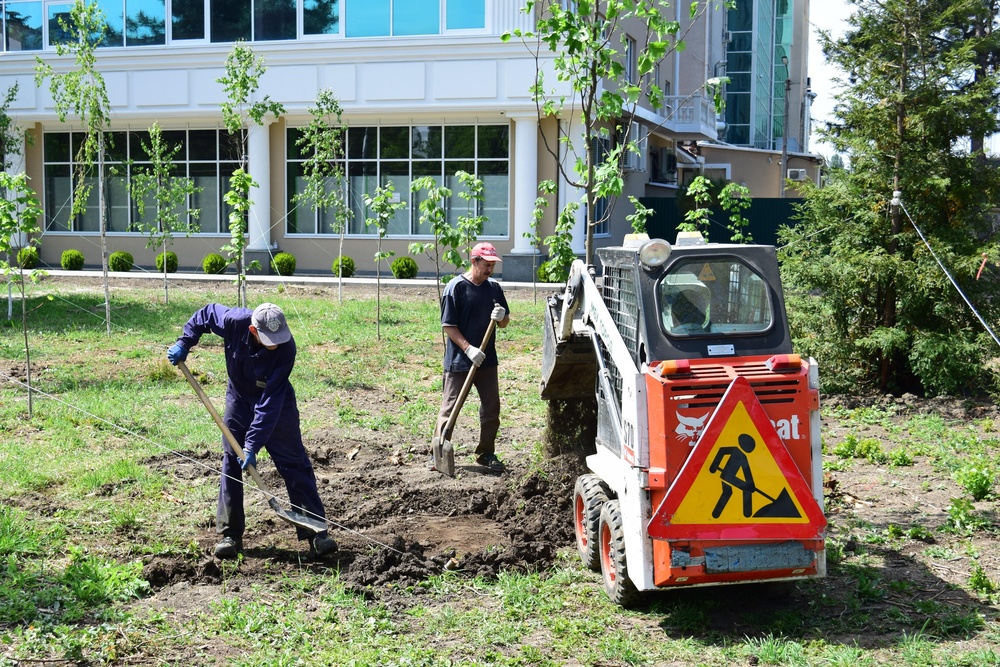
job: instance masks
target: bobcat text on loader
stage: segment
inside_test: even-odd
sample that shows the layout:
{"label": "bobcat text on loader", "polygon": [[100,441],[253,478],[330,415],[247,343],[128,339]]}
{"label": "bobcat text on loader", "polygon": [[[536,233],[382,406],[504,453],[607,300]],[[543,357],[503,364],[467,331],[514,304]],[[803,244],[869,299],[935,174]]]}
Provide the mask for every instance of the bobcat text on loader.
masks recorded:
{"label": "bobcat text on loader", "polygon": [[547,299],[541,397],[561,406],[564,424],[576,414],[593,414],[596,396],[596,425],[590,425],[595,445],[586,460],[591,473],[578,477],[575,490],[574,515],[578,551],[587,566],[602,573],[606,591],[613,601],[626,607],[639,601],[641,592],[676,587],[793,580],[825,576],[825,540],[817,363],[793,355],[775,251],[772,246],[707,244],[698,233],[680,233],[675,245],[642,236],[619,247],[598,249],[602,275],[578,260],[573,265],[564,291]]}

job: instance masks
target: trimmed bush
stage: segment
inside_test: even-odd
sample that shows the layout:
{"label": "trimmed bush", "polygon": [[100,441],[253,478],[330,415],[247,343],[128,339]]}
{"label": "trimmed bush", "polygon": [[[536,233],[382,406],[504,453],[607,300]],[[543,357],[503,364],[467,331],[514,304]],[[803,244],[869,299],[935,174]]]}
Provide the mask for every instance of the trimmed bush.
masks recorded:
{"label": "trimmed bush", "polygon": [[60,263],[62,269],[66,270],[77,271],[83,268],[85,261],[83,253],[75,249],[69,249],[62,252]]}
{"label": "trimmed bush", "polygon": [[117,272],[129,272],[132,268],[134,264],[134,259],[131,254],[125,251],[116,251],[111,253],[108,259],[108,266],[109,270]]}
{"label": "trimmed bush", "polygon": [[333,263],[331,269],[335,276],[339,276],[342,269],[342,277],[351,277],[355,272],[355,264],[353,259],[348,256],[339,256]]}
{"label": "trimmed bush", "polygon": [[40,259],[39,250],[34,246],[25,246],[18,251],[17,256],[18,265],[22,268],[27,269],[32,269],[38,266]]}
{"label": "trimmed bush", "polygon": [[296,267],[296,261],[294,255],[286,252],[279,252],[271,259],[271,268],[274,273],[281,276],[289,276],[293,275]]}
{"label": "trimmed bush", "polygon": [[402,256],[397,258],[391,263],[390,267],[394,277],[398,279],[410,279],[415,278],[418,272],[418,266],[415,260],[409,256]]}
{"label": "trimmed bush", "polygon": [[562,283],[566,281],[568,277],[569,271],[568,267],[561,266],[553,260],[547,260],[540,265],[536,274],[540,282],[555,283]]}
{"label": "trimmed bush", "polygon": [[226,260],[220,255],[216,253],[209,253],[203,260],[202,265],[204,273],[209,274],[221,274],[225,271],[227,264]]}
{"label": "trimmed bush", "polygon": [[166,258],[166,272],[171,273],[176,272],[178,267],[178,259],[176,254],[171,251],[166,251],[168,252],[158,254],[156,258],[156,267],[158,272],[163,272],[164,268],[164,255]]}

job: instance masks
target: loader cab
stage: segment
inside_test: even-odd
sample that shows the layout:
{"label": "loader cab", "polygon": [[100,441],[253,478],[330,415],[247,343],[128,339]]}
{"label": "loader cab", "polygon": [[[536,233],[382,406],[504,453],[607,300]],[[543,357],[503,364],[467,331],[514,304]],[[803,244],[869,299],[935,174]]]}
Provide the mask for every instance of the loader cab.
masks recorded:
{"label": "loader cab", "polygon": [[664,333],[670,337],[703,336],[726,334],[764,334],[771,328],[774,318],[765,280],[749,266],[737,257],[691,258],[673,263],[660,279],[656,287],[657,304]]}

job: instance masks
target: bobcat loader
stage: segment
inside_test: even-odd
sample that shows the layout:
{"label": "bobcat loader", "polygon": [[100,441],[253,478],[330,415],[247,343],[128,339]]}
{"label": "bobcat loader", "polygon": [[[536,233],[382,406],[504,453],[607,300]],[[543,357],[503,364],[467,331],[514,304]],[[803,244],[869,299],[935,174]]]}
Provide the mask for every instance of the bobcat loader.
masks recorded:
{"label": "bobcat loader", "polygon": [[585,565],[601,573],[608,597],[624,607],[638,603],[644,592],[679,587],[758,582],[785,582],[825,575],[825,540],[817,363],[793,354],[774,247],[705,243],[699,233],[680,233],[674,246],[661,239],[628,238],[623,246],[599,249],[601,275],[577,259],[563,291],[547,299],[541,394],[563,417],[549,421],[580,430],[579,420],[597,413],[589,429],[587,466],[591,473],[578,477],[574,494],[576,546]]}

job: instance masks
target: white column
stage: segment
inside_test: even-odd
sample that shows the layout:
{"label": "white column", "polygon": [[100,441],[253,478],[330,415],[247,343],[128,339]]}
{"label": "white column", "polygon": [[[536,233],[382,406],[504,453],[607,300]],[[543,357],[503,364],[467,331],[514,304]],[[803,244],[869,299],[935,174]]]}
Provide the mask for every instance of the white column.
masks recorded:
{"label": "white column", "polygon": [[271,228],[270,159],[269,125],[275,120],[268,115],[263,121],[263,125],[251,124],[248,133],[248,167],[250,177],[258,184],[258,188],[253,188],[249,194],[252,203],[249,211],[248,232],[249,241],[247,250],[268,250],[271,244],[270,226]]}
{"label": "white column", "polygon": [[[26,171],[26,162],[25,158],[26,146],[25,135],[28,128],[18,124],[14,124],[13,130],[17,138],[14,147],[14,152],[9,156],[10,164],[10,175],[16,175]],[[15,237],[11,239],[14,244],[18,249],[27,245],[28,240],[25,234],[19,232]],[[28,185],[35,191],[35,195],[39,200],[42,196],[41,184],[28,182]],[[44,217],[36,222],[40,228],[44,228]],[[16,193],[9,192],[8,197],[12,199]]]}
{"label": "white column", "polygon": [[[565,177],[560,176],[560,197],[559,208],[560,212],[568,202],[579,202],[579,207],[576,214],[576,223],[572,230],[572,249],[576,254],[581,255],[585,254],[587,208],[586,207],[586,190],[571,185]],[[561,153],[565,171],[574,179],[580,178],[575,173],[574,168],[577,158],[586,159],[586,152],[589,148],[585,137],[582,123],[575,119],[572,123],[560,121],[560,130],[561,136],[566,136],[568,132],[571,137],[571,144],[562,144]]]}
{"label": "white column", "polygon": [[531,227],[535,200],[538,196],[538,120],[536,114],[511,116],[515,136],[514,157],[514,168],[515,180],[513,186],[513,197],[514,205],[512,209],[514,242],[512,254],[534,254],[536,249],[525,235],[532,231]]}

